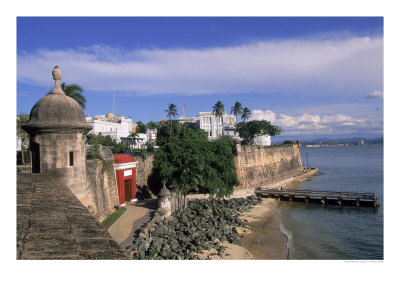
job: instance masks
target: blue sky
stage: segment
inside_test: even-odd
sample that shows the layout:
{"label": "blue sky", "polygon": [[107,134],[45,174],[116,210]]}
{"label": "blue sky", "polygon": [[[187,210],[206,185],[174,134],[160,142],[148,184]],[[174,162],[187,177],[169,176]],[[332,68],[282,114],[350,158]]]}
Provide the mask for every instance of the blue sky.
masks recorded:
{"label": "blue sky", "polygon": [[132,117],[133,122],[164,119],[168,103],[175,103],[181,112],[182,104],[186,104],[185,115],[196,116],[199,111],[211,111],[214,104],[221,99],[228,113],[236,100],[252,111],[254,119],[266,119],[283,128],[286,136],[296,137],[341,136],[348,137],[353,136],[374,137],[383,135],[383,18],[379,17],[251,17],[243,18],[221,17],[217,18],[205,17],[135,17],[78,18],[18,17],[17,22],[17,113],[23,112],[28,113],[37,100],[41,98],[54,83],[51,77],[51,69],[58,64],[63,73],[62,81],[82,85],[87,100],[86,115],[104,114],[113,110],[113,94],[116,93],[116,113]]}

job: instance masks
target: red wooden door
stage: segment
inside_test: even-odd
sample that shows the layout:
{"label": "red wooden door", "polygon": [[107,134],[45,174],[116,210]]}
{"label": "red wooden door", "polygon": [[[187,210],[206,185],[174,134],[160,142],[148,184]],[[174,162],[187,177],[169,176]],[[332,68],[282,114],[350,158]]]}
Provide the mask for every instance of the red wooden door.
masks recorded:
{"label": "red wooden door", "polygon": [[131,179],[128,179],[124,181],[124,188],[125,198],[125,202],[129,202],[131,199]]}

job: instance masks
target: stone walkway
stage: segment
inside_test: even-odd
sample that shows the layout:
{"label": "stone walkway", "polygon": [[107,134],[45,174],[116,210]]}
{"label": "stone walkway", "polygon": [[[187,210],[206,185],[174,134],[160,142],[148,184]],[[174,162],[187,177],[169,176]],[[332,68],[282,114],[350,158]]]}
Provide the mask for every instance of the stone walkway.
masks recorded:
{"label": "stone walkway", "polygon": [[111,237],[101,224],[96,220],[63,183],[54,176],[42,174],[18,174],[17,179],[17,259],[129,259],[126,254]]}
{"label": "stone walkway", "polygon": [[121,248],[125,250],[127,246],[133,245],[132,244],[137,235],[139,230],[144,224],[148,222],[156,210],[157,208],[157,199],[153,199],[149,200],[145,200],[126,204],[127,211],[108,229],[108,231],[112,238],[119,244]]}

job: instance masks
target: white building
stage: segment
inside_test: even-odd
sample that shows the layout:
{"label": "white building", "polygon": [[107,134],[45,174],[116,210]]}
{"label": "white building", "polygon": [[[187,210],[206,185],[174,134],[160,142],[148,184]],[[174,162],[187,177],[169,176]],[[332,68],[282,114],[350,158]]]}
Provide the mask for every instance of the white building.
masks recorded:
{"label": "white building", "polygon": [[208,135],[209,140],[215,139],[223,135],[227,135],[233,138],[239,137],[234,132],[236,121],[235,115],[229,115],[225,113],[220,117],[215,116],[213,112],[200,112],[198,117],[181,117],[177,120],[181,123],[189,122],[195,124],[195,126],[206,131]]}
{"label": "white building", "polygon": [[129,142],[133,147],[134,149],[138,149],[145,148],[148,141],[148,134],[140,133],[139,132],[136,138],[133,142],[133,143],[129,141]]}
{"label": "white building", "polygon": [[101,133],[104,136],[109,136],[117,142],[123,142],[128,136],[132,131],[132,119],[121,116],[117,116],[115,117],[113,113],[108,113],[105,115],[97,115],[94,117],[89,116],[85,117],[88,124],[92,126],[92,130],[88,133],[97,134]]}
{"label": "white building", "polygon": [[121,116],[116,116],[112,113],[108,113],[105,115],[97,115],[93,117],[89,116],[85,117],[88,124],[92,126],[92,129],[89,133],[98,135],[100,133],[104,136],[110,136],[114,141],[128,145],[135,149],[145,148],[147,142],[151,142],[155,143],[156,136],[157,134],[156,130],[148,130],[147,134],[139,133],[135,139],[128,138],[131,132],[135,132],[137,125],[132,123],[132,119]]}
{"label": "white building", "polygon": [[259,135],[261,136],[256,136],[253,141],[253,145],[268,146],[272,145],[271,144],[271,137],[268,135]]}

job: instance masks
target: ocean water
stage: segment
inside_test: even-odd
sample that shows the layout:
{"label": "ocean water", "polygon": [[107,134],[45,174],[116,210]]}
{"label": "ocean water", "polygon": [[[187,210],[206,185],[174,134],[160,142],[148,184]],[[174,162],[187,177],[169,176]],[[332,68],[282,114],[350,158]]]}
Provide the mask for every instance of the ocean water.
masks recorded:
{"label": "ocean water", "polygon": [[380,260],[384,259],[383,242],[383,221],[384,209],[383,186],[383,146],[351,146],[347,147],[300,148],[303,165],[307,165],[307,153],[309,166],[318,168],[320,173],[297,184],[291,185],[290,189],[301,189],[335,191],[373,192],[377,196],[381,206],[376,210],[370,207],[359,207],[330,205],[324,206],[319,204],[281,201],[277,216],[280,220],[280,231],[285,234],[287,250],[286,257],[290,259],[302,259],[313,260],[317,259],[336,260]]}

